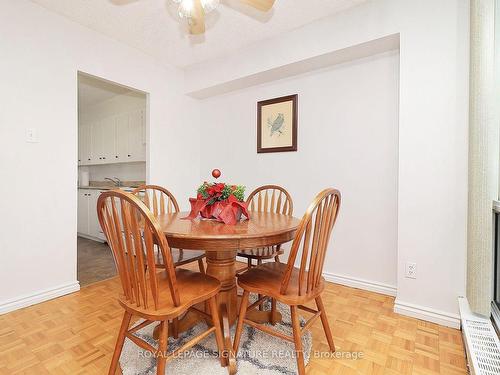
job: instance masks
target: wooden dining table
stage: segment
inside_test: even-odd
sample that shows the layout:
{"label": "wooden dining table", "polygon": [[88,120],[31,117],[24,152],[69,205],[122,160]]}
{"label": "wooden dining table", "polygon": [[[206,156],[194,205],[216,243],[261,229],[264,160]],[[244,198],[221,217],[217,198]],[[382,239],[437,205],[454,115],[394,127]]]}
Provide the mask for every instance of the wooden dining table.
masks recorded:
{"label": "wooden dining table", "polygon": [[[188,216],[188,212],[177,212],[158,216],[158,221],[164,233],[171,248],[201,250],[206,251],[207,273],[221,281],[221,290],[217,297],[218,304],[224,336],[226,350],[229,355],[229,371],[232,375],[236,370],[235,358],[231,356],[232,350],[230,327],[236,322],[238,311],[238,303],[236,277],[236,256],[238,250],[258,248],[283,244],[292,240],[299,225],[300,220],[288,215],[274,213],[250,212],[250,219],[241,221],[234,225],[227,225],[216,221],[199,218],[191,220],[184,218]],[[256,310],[254,314],[261,314],[255,318],[261,321],[271,321],[270,311],[262,311]],[[185,327],[194,322],[186,319]]]}

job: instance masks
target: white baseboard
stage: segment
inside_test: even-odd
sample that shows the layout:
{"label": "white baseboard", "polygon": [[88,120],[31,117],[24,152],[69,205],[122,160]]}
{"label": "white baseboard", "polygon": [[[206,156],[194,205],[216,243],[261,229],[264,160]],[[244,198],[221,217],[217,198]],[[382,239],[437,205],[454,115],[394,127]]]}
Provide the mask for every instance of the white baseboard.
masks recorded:
{"label": "white baseboard", "polygon": [[100,238],[85,234],[77,232],[77,236],[80,237],[91,240],[102,243],[105,243],[106,241]]}
{"label": "white baseboard", "polygon": [[457,329],[461,328],[460,327],[460,316],[456,314],[445,312],[434,309],[405,302],[396,299],[394,307],[394,312],[407,316],[423,320],[428,321],[441,325]]}
{"label": "white baseboard", "polygon": [[40,291],[33,294],[24,296],[9,300],[0,302],[0,315],[19,309],[26,307],[49,300],[55,298],[78,291],[80,290],[80,286],[78,281],[53,288]]}
{"label": "white baseboard", "polygon": [[347,286],[370,291],[386,295],[392,296],[396,296],[397,288],[394,286],[382,283],[370,281],[349,276],[341,275],[330,273],[324,272],[323,276],[325,280],[331,282]]}
{"label": "white baseboard", "polygon": [[[407,316],[431,322],[445,326],[458,329],[460,328],[460,319],[459,315],[441,311],[434,309],[405,302],[396,299],[394,307],[394,312]],[[347,276],[330,273],[324,273],[323,276],[327,281],[347,286],[393,296],[397,296],[397,288],[390,285]]]}

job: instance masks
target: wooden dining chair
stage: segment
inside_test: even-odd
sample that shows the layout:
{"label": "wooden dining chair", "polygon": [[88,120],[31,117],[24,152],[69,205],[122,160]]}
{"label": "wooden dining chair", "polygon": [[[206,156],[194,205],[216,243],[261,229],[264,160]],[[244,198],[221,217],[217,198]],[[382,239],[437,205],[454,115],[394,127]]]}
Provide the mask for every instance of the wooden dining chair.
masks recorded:
{"label": "wooden dining chair", "polygon": [[[161,186],[153,185],[142,185],[132,191],[132,194],[137,194],[144,203],[156,217],[168,213],[179,212],[179,206],[176,199],[171,192]],[[205,269],[203,260],[205,257],[205,252],[200,250],[171,249],[172,256],[175,267],[197,262],[200,272],[205,273]],[[160,260],[161,254],[158,250],[157,254],[158,262],[157,267],[162,267],[164,262],[161,258]]]}
{"label": "wooden dining chair", "polygon": [[[293,213],[293,202],[289,193],[282,187],[275,185],[264,185],[254,190],[248,197],[246,202],[248,207],[248,212],[269,212],[282,214],[291,216]],[[237,271],[241,273],[253,266],[252,260],[256,260],[258,265],[262,264],[262,260],[273,259],[279,263],[279,255],[283,255],[283,251],[280,245],[266,247],[242,250],[239,250],[237,255],[247,259],[247,267]]]}
{"label": "wooden dining chair", "polygon": [[[333,353],[335,348],[325,309],[321,297],[325,281],[322,274],[325,257],[331,233],[337,217],[341,201],[340,191],[333,189],[327,189],[318,194],[307,210],[301,221],[295,236],[287,264],[272,262],[263,264],[238,275],[238,286],[244,290],[233,348],[236,357],[241,337],[244,323],[270,334],[294,343],[297,355],[298,374],[305,375],[305,369],[301,338],[303,331],[308,330],[319,316],[330,348]],[[268,326],[246,319],[246,314],[260,304],[259,300],[248,307],[249,293],[255,293],[263,295],[262,299],[272,298],[290,306],[293,332],[293,338],[274,330]],[[302,329],[299,322],[298,309],[314,314]],[[313,300],[316,302],[317,310],[308,307],[303,305]],[[294,265],[297,260],[301,264],[298,269]]]}
{"label": "wooden dining chair", "polygon": [[[115,374],[125,338],[129,339],[138,346],[154,354],[157,359],[157,374],[165,375],[166,361],[196,344],[213,332],[215,333],[221,361],[221,365],[225,366],[223,341],[218,312],[215,298],[221,287],[220,281],[213,277],[201,273],[179,268],[175,269],[167,240],[155,217],[137,196],[118,190],[101,193],[97,203],[98,219],[112,251],[120,279],[123,291],[118,297],[118,301],[125,311],[109,370],[110,375]],[[210,328],[167,356],[168,322],[189,310],[196,312],[205,319],[213,323]],[[155,322],[161,322],[157,349],[133,334],[139,330]],[[158,270],[155,260],[154,243],[162,253],[165,267]],[[212,316],[195,308],[194,304],[208,302]],[[129,328],[132,317],[138,317],[145,320],[132,328]]]}

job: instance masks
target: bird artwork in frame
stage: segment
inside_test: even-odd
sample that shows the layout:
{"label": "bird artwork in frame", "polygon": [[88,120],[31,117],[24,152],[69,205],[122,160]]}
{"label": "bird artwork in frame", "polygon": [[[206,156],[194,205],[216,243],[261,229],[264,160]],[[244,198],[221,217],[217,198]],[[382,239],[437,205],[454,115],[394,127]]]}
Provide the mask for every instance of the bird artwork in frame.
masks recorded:
{"label": "bird artwork in frame", "polygon": [[298,109],[298,95],[291,95],[257,102],[257,152],[262,153],[292,151],[297,151],[297,139]]}

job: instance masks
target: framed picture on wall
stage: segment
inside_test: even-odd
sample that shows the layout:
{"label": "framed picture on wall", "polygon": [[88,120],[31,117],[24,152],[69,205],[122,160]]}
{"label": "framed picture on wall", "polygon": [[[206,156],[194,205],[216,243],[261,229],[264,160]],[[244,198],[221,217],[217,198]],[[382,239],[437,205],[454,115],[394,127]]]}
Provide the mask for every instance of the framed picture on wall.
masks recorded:
{"label": "framed picture on wall", "polygon": [[276,152],[297,151],[298,103],[298,95],[291,95],[258,102],[257,109],[257,153],[263,153]]}

